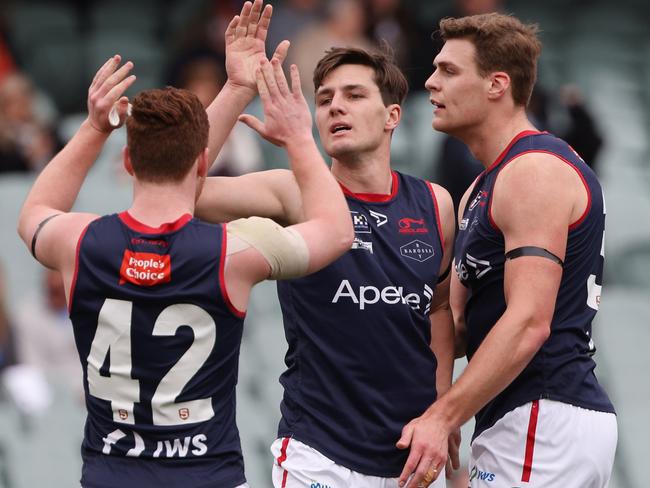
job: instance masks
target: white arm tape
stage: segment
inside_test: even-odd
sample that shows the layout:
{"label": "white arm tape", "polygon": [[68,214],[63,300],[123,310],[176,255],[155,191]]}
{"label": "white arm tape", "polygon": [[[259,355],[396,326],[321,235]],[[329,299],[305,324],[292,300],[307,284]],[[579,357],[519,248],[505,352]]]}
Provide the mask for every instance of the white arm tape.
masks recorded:
{"label": "white arm tape", "polygon": [[[309,263],[309,251],[303,237],[294,229],[282,227],[269,218],[252,217],[244,219],[238,219],[227,224],[227,233],[242,240],[260,252],[268,262],[271,268],[270,279],[289,279],[306,275]],[[228,255],[243,249],[239,247],[228,253]]]}

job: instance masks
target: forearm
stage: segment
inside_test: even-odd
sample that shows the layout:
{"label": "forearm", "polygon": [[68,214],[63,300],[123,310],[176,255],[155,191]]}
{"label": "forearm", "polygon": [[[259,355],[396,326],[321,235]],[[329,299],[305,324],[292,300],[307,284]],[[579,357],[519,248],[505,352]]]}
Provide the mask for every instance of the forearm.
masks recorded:
{"label": "forearm", "polygon": [[336,232],[341,229],[347,230],[349,222],[341,220],[340,215],[348,215],[348,208],[342,193],[340,186],[331,173],[329,167],[325,164],[313,138],[309,135],[301,139],[297,139],[287,146],[287,150],[292,171],[301,193],[303,217],[305,221],[309,220],[320,219],[326,220],[332,232]]}
{"label": "forearm", "polygon": [[462,425],[491,400],[506,388],[523,370],[532,359],[548,336],[548,329],[528,321],[509,315],[507,311],[492,329],[474,355],[462,374],[446,394],[432,407],[451,430]]}
{"label": "forearm", "polygon": [[34,222],[33,217],[38,213],[48,211],[70,212],[88,172],[99,155],[104,144],[110,134],[98,131],[86,120],[68,143],[41,172],[28,195],[22,208],[19,220],[19,232],[25,243],[29,240],[39,222]]}
{"label": "forearm", "polygon": [[442,307],[430,314],[431,328],[432,332],[431,337],[431,347],[436,357],[437,362],[436,375],[436,385],[437,395],[440,396],[448,391],[451,386],[453,372],[454,354],[454,330],[451,310],[447,307]]}
{"label": "forearm", "polygon": [[206,110],[210,126],[208,144],[208,160],[210,164],[215,160],[239,116],[250,102],[254,99],[256,92],[248,88],[233,84],[227,81],[216,97]]}

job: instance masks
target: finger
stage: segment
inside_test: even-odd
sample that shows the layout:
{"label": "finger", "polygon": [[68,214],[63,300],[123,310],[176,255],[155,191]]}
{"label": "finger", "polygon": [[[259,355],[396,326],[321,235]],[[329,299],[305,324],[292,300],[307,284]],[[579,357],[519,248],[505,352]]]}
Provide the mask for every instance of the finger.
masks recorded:
{"label": "finger", "polygon": [[273,68],[267,59],[262,59],[261,69],[268,92],[271,98],[276,99],[280,96],[280,92],[276,82],[274,73]]}
{"label": "finger", "polygon": [[280,63],[277,59],[272,59],[271,63],[276,83],[282,96],[285,97],[289,96],[291,92],[290,92],[288,84]]}
{"label": "finger", "polygon": [[304,98],[301,85],[300,73],[299,75],[298,67],[293,63],[290,68],[291,82],[292,86],[291,89],[294,96],[299,99]]}
{"label": "finger", "polygon": [[90,86],[90,90],[96,89],[114,70],[119,63],[121,59],[120,55],[114,55],[105,62],[102,66],[96,73]]}
{"label": "finger", "polygon": [[225,34],[225,39],[226,45],[230,44],[230,43],[234,42],[236,35],[236,29],[240,21],[240,17],[237,15],[232,19],[226,29]]}
{"label": "finger", "polygon": [[449,456],[449,460],[454,470],[456,470],[460,468],[460,464],[459,447],[456,443],[450,448]]}
{"label": "finger", "polygon": [[255,77],[259,95],[262,102],[264,106],[265,106],[271,102],[269,93],[265,78],[262,73],[261,67],[256,70]]}
{"label": "finger", "polygon": [[287,40],[283,40],[277,47],[271,59],[277,59],[282,65],[287,56],[288,50],[290,46],[290,42]]}
{"label": "finger", "polygon": [[250,1],[246,1],[243,6],[240,15],[240,20],[238,25],[236,29],[236,37],[245,37],[247,32],[248,27],[250,20],[250,16],[252,5]]}
{"label": "finger", "polygon": [[[114,87],[109,91],[106,97],[109,100],[115,100],[119,99],[128,88],[134,83],[136,79],[136,75],[131,75],[123,80]],[[125,107],[125,111],[128,107],[128,98]]]}
{"label": "finger", "polygon": [[[404,449],[408,448],[411,442],[413,434],[414,429],[411,423],[409,423],[403,428],[401,437],[396,444],[397,449]],[[292,65],[292,69],[293,67],[296,65]]]}
{"label": "finger", "polygon": [[272,15],[273,9],[272,5],[267,4],[264,9],[260,18],[255,35],[256,37],[264,42],[266,41],[266,39]]}
{"label": "finger", "polygon": [[251,10],[250,19],[247,30],[247,36],[255,37],[260,19],[260,15],[262,11],[262,0],[255,0],[252,6]]}
{"label": "finger", "polygon": [[[399,477],[399,486],[402,487],[405,485],[411,474],[413,474],[417,467],[420,459],[420,453],[414,450],[411,450],[403,469]],[[413,479],[410,480],[412,481],[408,483],[408,486],[417,486],[417,482],[412,484]]]}
{"label": "finger", "polygon": [[245,114],[241,114],[237,119],[245,124],[256,132],[263,137],[265,137],[266,131],[264,128],[264,123],[259,119],[253,115]]}
{"label": "finger", "polygon": [[451,458],[448,458],[446,463],[445,464],[445,471],[446,479],[452,479],[453,475],[453,469]]}
{"label": "finger", "polygon": [[97,92],[97,97],[103,97],[110,91],[119,83],[123,81],[129,72],[134,66],[132,62],[128,61],[112,74],[98,87]]}

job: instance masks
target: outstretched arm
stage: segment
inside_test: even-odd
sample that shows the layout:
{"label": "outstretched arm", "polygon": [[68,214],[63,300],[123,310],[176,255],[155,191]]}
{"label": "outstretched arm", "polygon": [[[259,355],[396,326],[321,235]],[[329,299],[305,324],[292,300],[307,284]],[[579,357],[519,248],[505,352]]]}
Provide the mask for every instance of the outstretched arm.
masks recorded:
{"label": "outstretched arm", "polygon": [[[262,58],[266,60],[265,44],[272,13],[272,7],[269,3],[262,9],[263,0],[246,1],[239,15],[235,16],[227,27],[225,34],[226,70],[228,78],[224,86],[207,110],[210,127],[208,146],[208,159],[210,163],[215,160],[238,117],[257,94],[255,72]],[[272,56],[282,62],[286,56],[289,45],[288,41],[282,41]]]}
{"label": "outstretched arm", "polygon": [[127,76],[134,64],[127,62],[118,69],[121,59],[118,54],[108,60],[97,72],[88,91],[88,116],[74,136],[44,169],[36,180],[24,203],[19,217],[18,232],[25,243],[39,261],[46,266],[65,271],[74,260],[74,251],[79,236],[84,227],[97,216],[91,214],[69,213],[76,199],[82,184],[90,168],[98,156],[105,142],[114,128],[109,122],[108,114],[115,105],[120,121],[124,120],[128,107],[128,99],[122,95],[135,80],[135,75]]}
{"label": "outstretched arm", "polygon": [[[269,141],[286,149],[296,182],[300,192],[305,221],[289,227],[277,234],[290,233],[283,246],[306,250],[283,256],[279,260],[289,264],[300,275],[309,274],[327,265],[350,248],[354,235],[348,207],[340,187],[325,164],[316,145],[311,132],[312,121],[310,112],[301,90],[299,74],[296,65],[291,66],[292,85],[290,89],[278,60],[263,60],[257,74],[257,84],[264,108],[264,123],[251,115],[243,115],[239,118]],[[243,252],[230,256],[226,264],[226,280],[231,298],[238,308],[246,304],[248,288],[257,281],[273,276],[273,264],[259,260],[259,251],[253,247]],[[305,260],[299,263],[289,261]]]}

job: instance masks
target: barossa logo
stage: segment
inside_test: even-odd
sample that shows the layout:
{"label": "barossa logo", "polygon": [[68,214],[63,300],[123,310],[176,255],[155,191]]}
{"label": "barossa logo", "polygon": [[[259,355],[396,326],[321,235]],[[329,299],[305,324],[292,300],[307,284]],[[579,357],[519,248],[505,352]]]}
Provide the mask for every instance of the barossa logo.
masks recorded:
{"label": "barossa logo", "polygon": [[129,282],[139,286],[153,286],[171,281],[171,260],[169,255],[161,255],[153,253],[135,252],[127,249],[124,253],[120,271],[120,279],[119,284],[123,284]]}

